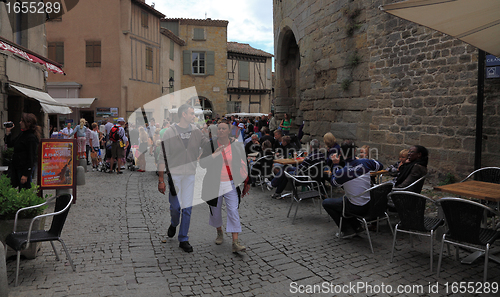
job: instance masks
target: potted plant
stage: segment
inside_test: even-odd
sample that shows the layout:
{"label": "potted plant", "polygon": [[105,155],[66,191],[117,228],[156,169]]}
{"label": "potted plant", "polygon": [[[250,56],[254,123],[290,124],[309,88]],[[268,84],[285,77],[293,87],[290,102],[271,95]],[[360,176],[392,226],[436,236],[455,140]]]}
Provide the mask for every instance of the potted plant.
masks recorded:
{"label": "potted plant", "polygon": [[[45,202],[45,198],[38,196],[38,186],[32,183],[32,188],[19,190],[11,186],[10,180],[4,173],[0,177],[0,241],[5,244],[5,238],[13,231],[15,214],[20,209],[25,207],[37,205]],[[45,206],[21,212],[18,218],[17,229],[16,231],[27,231],[32,218],[43,213]],[[31,247],[21,253],[28,258],[34,258],[38,249],[38,245],[32,245]],[[44,228],[45,220],[43,217],[42,219],[34,223],[33,230],[39,230]],[[9,252],[6,256],[10,256]]]}

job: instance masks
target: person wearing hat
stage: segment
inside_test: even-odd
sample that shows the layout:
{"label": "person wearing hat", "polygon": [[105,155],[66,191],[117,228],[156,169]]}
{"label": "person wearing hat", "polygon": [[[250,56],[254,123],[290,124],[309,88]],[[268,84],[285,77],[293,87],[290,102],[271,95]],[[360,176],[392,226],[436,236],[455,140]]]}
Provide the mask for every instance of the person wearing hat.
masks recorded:
{"label": "person wearing hat", "polygon": [[115,158],[117,161],[117,174],[122,174],[121,168],[122,164],[122,160],[125,156],[125,151],[128,146],[128,138],[126,137],[124,128],[122,127],[125,123],[124,117],[121,117],[117,119],[118,124],[112,127],[109,133],[109,139],[112,143],[111,148],[111,153],[110,166],[111,170],[110,173],[112,173],[112,169],[114,164]]}

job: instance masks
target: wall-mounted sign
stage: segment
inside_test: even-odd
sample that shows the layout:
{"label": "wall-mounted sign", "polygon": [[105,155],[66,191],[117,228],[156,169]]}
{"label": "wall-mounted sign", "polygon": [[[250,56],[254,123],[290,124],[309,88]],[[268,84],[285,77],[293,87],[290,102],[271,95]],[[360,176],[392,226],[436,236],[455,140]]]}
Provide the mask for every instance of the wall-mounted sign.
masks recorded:
{"label": "wall-mounted sign", "polygon": [[118,117],[118,108],[111,108],[101,107],[97,107],[96,110],[96,116],[99,117]]}
{"label": "wall-mounted sign", "polygon": [[500,66],[500,58],[493,55],[486,55],[486,65],[487,67],[492,66]]}
{"label": "wall-mounted sign", "polygon": [[493,67],[486,67],[486,78],[500,78],[500,66],[495,66]]}

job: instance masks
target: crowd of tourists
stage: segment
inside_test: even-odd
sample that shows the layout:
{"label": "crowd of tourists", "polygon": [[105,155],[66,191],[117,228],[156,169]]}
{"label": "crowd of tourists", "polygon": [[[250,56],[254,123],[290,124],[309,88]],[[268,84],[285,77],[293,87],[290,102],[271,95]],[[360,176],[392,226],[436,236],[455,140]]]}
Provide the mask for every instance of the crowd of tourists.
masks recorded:
{"label": "crowd of tourists", "polygon": [[[241,224],[238,210],[241,199],[248,191],[250,187],[259,185],[273,191],[272,198],[283,199],[288,182],[285,172],[291,175],[310,174],[309,168],[322,164],[315,174],[321,175],[319,180],[334,187],[343,187],[346,199],[342,197],[333,198],[324,196],[323,207],[339,227],[343,206],[353,214],[365,215],[369,210],[370,193],[363,193],[373,184],[369,173],[386,168],[394,178],[394,187],[406,187],[427,173],[428,152],[424,147],[416,145],[400,152],[397,162],[387,168],[372,156],[370,148],[366,145],[358,148],[352,140],[345,140],[339,143],[333,134],[329,132],[324,135],[322,141],[314,138],[306,143],[301,142],[303,125],[293,125],[288,113],[279,120],[272,113],[258,117],[239,117],[233,116],[194,122],[196,118],[193,107],[185,105],[178,108],[178,120],[175,124],[168,118],[159,123],[151,118],[145,125],[137,127],[121,118],[115,123],[106,120],[89,125],[83,118],[75,128],[70,123],[60,132],[65,138],[77,137],[79,158],[85,158],[94,169],[109,159],[107,172],[122,174],[127,155],[137,171],[146,172],[146,154],[153,156],[155,170],[158,176],[158,191],[164,195],[168,190],[171,221],[167,231],[167,237],[173,237],[178,233],[179,247],[186,252],[193,252],[188,236],[193,199],[196,168],[198,164],[207,170],[203,182],[202,197],[209,205],[209,225],[216,229],[215,244],[223,244],[224,238],[221,205],[226,204],[227,219],[225,231],[232,234],[232,252],[241,252],[247,248],[240,243]],[[363,229],[355,219],[345,219],[340,231],[344,237],[354,236]],[[294,165],[286,165],[276,160],[298,158]],[[290,133],[298,128],[298,134]]]}

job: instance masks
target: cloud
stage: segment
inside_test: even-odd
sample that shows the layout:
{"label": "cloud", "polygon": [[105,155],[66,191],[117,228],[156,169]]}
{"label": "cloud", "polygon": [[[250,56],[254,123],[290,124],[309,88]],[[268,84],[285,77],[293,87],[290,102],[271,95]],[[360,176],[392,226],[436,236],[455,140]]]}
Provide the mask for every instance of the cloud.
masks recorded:
{"label": "cloud", "polygon": [[[248,43],[253,47],[274,54],[273,41],[273,15],[272,0],[191,0],[169,1],[154,1],[148,0],[148,4],[155,2],[155,8],[167,16],[167,18],[178,18],[205,19],[205,13],[207,18],[229,21],[228,28],[228,41],[234,41],[242,43]],[[256,45],[265,45],[265,47],[260,47]]]}

